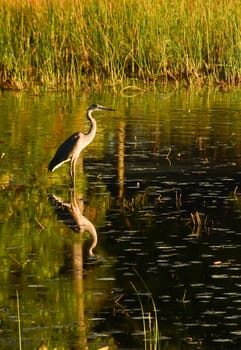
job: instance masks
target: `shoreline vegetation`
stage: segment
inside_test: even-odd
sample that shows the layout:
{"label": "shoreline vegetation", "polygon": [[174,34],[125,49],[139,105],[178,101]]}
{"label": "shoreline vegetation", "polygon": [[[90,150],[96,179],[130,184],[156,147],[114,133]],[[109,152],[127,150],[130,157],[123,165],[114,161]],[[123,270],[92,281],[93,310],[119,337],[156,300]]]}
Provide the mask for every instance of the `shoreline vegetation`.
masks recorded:
{"label": "shoreline vegetation", "polygon": [[199,86],[241,86],[241,9],[239,0],[170,0],[117,0],[0,0],[0,88],[15,89],[29,89],[38,87],[45,89],[72,89],[92,86],[109,86],[117,90],[130,86],[145,87],[151,85],[161,85],[171,82],[178,86],[181,84]]}

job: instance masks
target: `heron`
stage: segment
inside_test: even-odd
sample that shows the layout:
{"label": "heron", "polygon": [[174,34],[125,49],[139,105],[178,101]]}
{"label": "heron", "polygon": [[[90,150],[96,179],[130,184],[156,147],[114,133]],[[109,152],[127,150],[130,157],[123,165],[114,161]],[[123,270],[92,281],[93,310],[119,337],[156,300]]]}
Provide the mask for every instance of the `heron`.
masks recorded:
{"label": "heron", "polygon": [[92,142],[95,137],[97,129],[97,124],[95,118],[91,115],[95,111],[100,111],[105,110],[114,111],[114,109],[97,104],[92,104],[87,110],[87,118],[90,122],[90,127],[89,131],[85,134],[81,132],[77,132],[72,135],[68,138],[60,145],[51,161],[48,166],[48,171],[52,172],[62,165],[62,164],[66,162],[70,162],[70,168],[69,170],[73,188],[75,184],[75,169],[77,160],[82,150],[86,147]]}

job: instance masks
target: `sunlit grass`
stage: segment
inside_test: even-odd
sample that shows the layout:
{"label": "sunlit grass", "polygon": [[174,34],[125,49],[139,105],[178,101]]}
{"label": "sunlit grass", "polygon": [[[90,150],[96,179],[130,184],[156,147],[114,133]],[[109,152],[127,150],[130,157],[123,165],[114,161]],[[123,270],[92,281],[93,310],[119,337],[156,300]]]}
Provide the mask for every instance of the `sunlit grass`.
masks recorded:
{"label": "sunlit grass", "polygon": [[[159,0],[121,0],[117,2],[88,0],[51,0],[19,1],[0,0],[0,59],[1,73],[0,82],[1,86],[12,88],[21,88],[39,85],[49,89],[58,86],[69,88],[90,84],[118,86],[122,87],[134,78],[145,84],[152,82],[185,81],[189,86],[193,82],[200,85],[213,83],[224,84],[239,84],[241,75],[241,24],[240,20],[241,8],[238,0],[208,1],[196,0],[195,4],[189,0],[174,0],[170,2]],[[138,85],[136,80],[132,80],[131,85]]]}
{"label": "sunlit grass", "polygon": [[18,324],[18,336],[19,346],[19,350],[22,350],[22,343],[21,328],[20,310],[19,298],[19,294],[17,289],[16,291],[17,307]]}
{"label": "sunlit grass", "polygon": [[140,306],[142,322],[143,327],[143,331],[144,349],[147,350],[157,350],[161,349],[161,335],[159,329],[157,308],[154,299],[145,282],[137,271],[136,272],[145,288],[146,292],[149,296],[151,304],[151,311],[146,312],[148,311],[145,310],[145,306],[142,300],[141,296],[133,282],[130,282],[131,285],[137,297]]}

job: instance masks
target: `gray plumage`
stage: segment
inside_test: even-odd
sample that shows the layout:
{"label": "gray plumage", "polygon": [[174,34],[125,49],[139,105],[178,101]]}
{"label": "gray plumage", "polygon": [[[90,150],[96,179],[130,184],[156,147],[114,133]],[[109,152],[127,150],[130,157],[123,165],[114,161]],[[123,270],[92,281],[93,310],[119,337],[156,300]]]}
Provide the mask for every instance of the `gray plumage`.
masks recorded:
{"label": "gray plumage", "polygon": [[70,161],[70,174],[73,186],[74,186],[75,182],[75,168],[78,157],[82,150],[90,144],[93,140],[96,134],[97,126],[96,121],[92,115],[93,110],[94,111],[109,110],[113,111],[114,109],[95,104],[88,108],[87,113],[87,118],[91,124],[90,128],[87,134],[80,132],[76,132],[63,142],[57,150],[54,156],[50,162],[48,166],[48,171],[53,171],[59,167],[64,163]]}

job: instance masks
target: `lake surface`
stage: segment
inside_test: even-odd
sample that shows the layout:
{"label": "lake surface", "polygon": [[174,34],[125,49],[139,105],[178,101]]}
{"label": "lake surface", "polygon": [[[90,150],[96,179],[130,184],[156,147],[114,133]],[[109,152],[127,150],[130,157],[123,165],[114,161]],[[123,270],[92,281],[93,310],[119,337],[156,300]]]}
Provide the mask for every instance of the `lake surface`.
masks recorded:
{"label": "lake surface", "polygon": [[[24,350],[36,349],[43,343],[49,349],[150,349],[159,348],[167,350],[188,349],[238,349],[241,345],[241,91],[228,92],[203,90],[192,94],[185,91],[173,93],[141,93],[130,89],[129,94],[117,96],[110,93],[76,94],[51,93],[34,96],[29,93],[1,92],[0,99],[0,285],[0,349],[18,349],[20,340]],[[94,102],[115,108],[115,112],[95,112],[98,128],[96,138],[83,153],[78,162],[75,191],[71,190],[68,162],[49,175],[47,167],[58,146],[73,132],[89,130],[85,111]]]}

